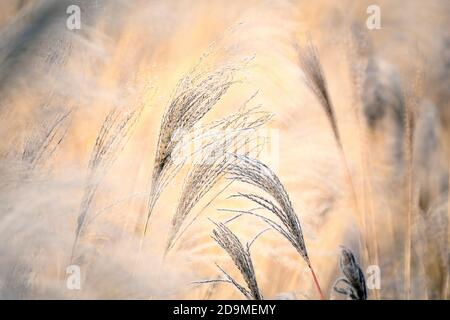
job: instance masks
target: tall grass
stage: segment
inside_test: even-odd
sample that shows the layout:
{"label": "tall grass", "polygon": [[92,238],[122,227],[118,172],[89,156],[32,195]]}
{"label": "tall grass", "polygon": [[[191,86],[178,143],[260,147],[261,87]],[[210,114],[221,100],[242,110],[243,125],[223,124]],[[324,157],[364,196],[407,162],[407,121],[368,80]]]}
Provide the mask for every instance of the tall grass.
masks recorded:
{"label": "tall grass", "polygon": [[247,145],[257,129],[269,121],[272,115],[257,108],[254,108],[249,110],[243,109],[221,120],[217,121],[214,125],[215,130],[212,134],[212,143],[203,148],[204,155],[202,159],[194,164],[186,177],[178,204],[176,212],[172,219],[172,225],[167,246],[167,250],[173,247],[177,238],[179,238],[206,207],[202,208],[191,222],[182,231],[180,230],[189,214],[197,204],[214,186],[224,174],[234,159],[230,154],[242,149],[246,150],[252,146]]}
{"label": "tall grass", "polygon": [[[450,250],[450,158],[449,156],[448,169],[448,180],[447,184],[448,188],[447,193],[447,250]],[[446,299],[450,299],[450,259],[446,259],[448,260],[449,268],[447,268],[447,273],[446,288],[444,298]],[[448,150],[450,150],[450,136],[448,140],[449,142],[449,146]]]}
{"label": "tall grass", "polygon": [[415,92],[409,92],[405,109],[404,119],[405,123],[405,151],[406,173],[405,182],[406,180],[407,217],[405,249],[405,299],[409,300],[411,296],[411,289],[412,247],[412,233],[413,223],[416,219],[414,213],[416,206],[415,188],[413,167],[414,157],[414,152],[413,148],[414,144],[415,125],[416,125],[415,113],[418,103],[418,97],[420,97],[422,76],[421,71],[417,69],[411,89]]}
{"label": "tall grass", "polygon": [[227,174],[229,179],[255,186],[270,195],[276,202],[272,202],[270,199],[260,195],[248,193],[239,193],[235,197],[243,197],[260,206],[273,214],[280,220],[281,224],[272,219],[260,215],[251,211],[242,211],[240,212],[257,216],[287,239],[305,261],[311,273],[314,283],[321,298],[325,299],[320,286],[307,251],[299,218],[295,212],[287,192],[279,179],[271,169],[258,160],[242,155],[235,155],[236,160],[231,164],[227,170]]}
{"label": "tall grass", "polygon": [[[217,242],[239,271],[238,280],[219,265],[220,279],[199,282],[213,284],[201,298],[229,298],[229,288],[217,285],[223,282],[233,285],[246,299],[258,299],[301,284],[286,297],[325,297],[322,288],[339,297],[360,300],[371,298],[444,299],[450,298],[450,187],[450,117],[449,106],[450,42],[447,34],[450,5],[442,0],[431,5],[417,1],[409,7],[421,14],[421,25],[406,15],[398,16],[405,3],[385,3],[383,31],[366,32],[364,14],[335,15],[336,3],[301,2],[301,13],[295,0],[281,6],[271,1],[247,2],[150,1],[138,5],[117,1],[93,4],[90,0],[77,1],[82,10],[82,30],[72,31],[57,26],[64,25],[66,1],[53,0],[25,1],[14,0],[15,4],[0,4],[0,247],[0,298],[196,298],[196,292],[185,286],[186,280],[215,277],[211,242]],[[149,75],[160,80],[158,87],[172,82],[174,69],[183,68],[204,44],[218,37],[225,50],[212,58],[208,52],[174,87],[167,103],[154,109],[163,116],[144,123],[158,126],[141,132],[159,130],[156,135],[133,140],[132,153],[122,153],[143,114],[143,104],[111,109],[107,115],[92,101],[116,101],[125,91],[134,94]],[[281,137],[283,163],[290,174],[281,176],[246,149],[249,142],[259,144],[258,130],[267,124],[272,115],[257,108],[236,108],[235,102],[249,90],[263,93],[257,98],[281,117],[274,120]],[[231,203],[219,198],[229,187],[239,201],[236,209],[219,209],[234,214],[225,222],[214,223],[211,241],[205,241],[203,232],[187,232],[193,224],[203,219],[215,200]],[[341,55],[339,41],[347,38],[349,26],[361,26],[357,55],[349,58],[350,70],[361,73],[360,87],[351,89],[345,71],[331,61]],[[306,127],[320,113],[324,114],[340,159],[337,163],[332,156],[317,164],[321,151],[316,126]],[[102,181],[107,179],[120,195],[133,187],[133,205],[128,205],[129,194],[113,200],[110,192],[104,195],[110,205],[97,212],[111,212],[103,219],[101,236],[92,224],[97,215],[92,211],[103,202]],[[317,47],[310,41],[299,49],[295,66],[288,62],[291,46],[285,35],[298,32],[298,27],[315,28]],[[75,293],[60,285],[67,267],[66,254],[71,254],[71,263],[82,264],[82,290]],[[289,108],[299,100],[297,70],[303,71],[305,83],[320,107]],[[233,91],[241,65],[234,63],[233,54],[247,56],[249,49],[257,64],[244,71],[248,82]],[[269,226],[245,244],[237,231],[250,228],[238,218],[243,215]],[[257,255],[252,244],[267,230],[275,230],[283,241]],[[381,268],[381,290],[373,291],[365,283],[364,267],[374,264]],[[320,230],[317,254],[313,254],[309,237],[303,234],[309,222]],[[163,191],[175,209],[153,220]],[[358,117],[341,122],[341,106],[353,103]],[[312,288],[306,285],[297,263],[307,266]],[[149,240],[146,250],[135,251],[135,238]],[[154,152],[150,160],[140,151],[153,141]],[[218,106],[226,117],[214,121],[208,120]],[[343,248],[339,258],[332,254],[340,242],[356,251]],[[349,2],[349,12],[361,12],[361,3]],[[199,149],[185,153],[187,144],[204,142]],[[169,191],[168,185],[182,179],[181,172],[186,173],[183,184]],[[251,23],[234,24],[243,11]],[[423,63],[427,78],[420,71],[414,74],[415,63]],[[55,116],[54,104],[77,107],[64,109]],[[355,141],[360,147],[358,156],[348,151]],[[154,268],[165,248],[163,269]],[[109,179],[113,169],[128,179]],[[324,27],[323,21],[333,22],[333,36]],[[138,255],[142,263],[130,269],[130,261]],[[344,186],[334,176],[343,168]],[[137,226],[133,214],[135,205],[140,207]],[[299,210],[311,213],[300,222]],[[94,142],[84,138],[94,128]],[[417,48],[424,56],[409,56]],[[207,55],[214,61],[208,67],[204,61]],[[83,115],[104,121],[98,125]],[[85,245],[97,253],[88,257]],[[189,236],[189,245],[176,246]],[[239,186],[251,191],[235,193]],[[223,31],[231,23],[234,32]],[[114,166],[120,155],[124,160]],[[289,193],[283,185],[289,181]]]}
{"label": "tall grass", "polygon": [[367,230],[365,212],[360,214],[359,206],[355,186],[347,157],[344,150],[338,125],[334,106],[330,96],[327,83],[317,49],[310,40],[305,47],[297,47],[298,55],[300,66],[304,74],[306,83],[318,100],[324,111],[330,124],[338,149],[342,162],[344,166],[347,179],[350,189],[353,207],[354,211],[357,215],[358,220],[363,233],[360,237],[361,246],[368,260],[369,260],[369,248],[367,239]]}
{"label": "tall grass", "polygon": [[[365,119],[364,128],[365,135],[361,143],[365,152],[363,156],[365,171],[369,174],[367,178],[367,185],[369,189],[371,198],[371,202],[368,210],[370,218],[371,236],[374,246],[374,263],[378,266],[380,262],[379,257],[379,232],[377,229],[378,221],[375,220],[375,214],[373,206],[373,197],[375,196],[372,184],[374,168],[372,164],[377,162],[372,158],[377,157],[378,150],[373,150],[376,146],[376,137],[383,131],[387,134],[385,127],[387,122],[389,125],[389,136],[392,136],[394,141],[394,147],[388,147],[388,164],[392,166],[399,171],[403,166],[404,117],[405,101],[402,89],[402,85],[398,71],[373,53],[366,58],[362,87],[360,94],[362,106],[362,113]],[[397,177],[393,176],[387,181],[386,186],[390,187]],[[392,229],[392,223],[388,224],[392,238],[395,232]],[[389,143],[388,139],[383,143]],[[378,296],[378,289],[375,294]],[[392,220],[392,216],[388,217]]]}
{"label": "tall grass", "polygon": [[88,174],[87,181],[83,196],[79,210],[76,229],[71,254],[71,261],[75,258],[77,244],[80,238],[84,235],[87,223],[86,219],[92,202],[96,194],[101,181],[117,158],[122,150],[125,146],[141,114],[145,104],[139,104],[125,111],[120,108],[114,108],[108,113],[103,122],[92,150],[88,166]]}
{"label": "tall grass", "polygon": [[188,134],[195,124],[204,117],[223,96],[234,82],[233,75],[236,68],[228,65],[218,68],[211,72],[200,71],[198,64],[193,70],[180,80],[165,111],[161,122],[151,181],[151,189],[148,204],[148,208],[143,231],[143,237],[146,234],[150,217],[154,207],[163,190],[173,178],[180,168],[182,161],[178,160],[180,144],[184,135]]}
{"label": "tall grass", "polygon": [[358,264],[352,252],[348,248],[341,246],[341,255],[339,265],[341,271],[343,275],[343,277],[338,278],[335,282],[332,287],[335,292],[342,294],[353,300],[367,300],[367,290],[365,278],[364,274],[361,268]]}
{"label": "tall grass", "polygon": [[260,291],[256,278],[256,276],[250,252],[251,247],[254,242],[261,233],[258,233],[251,241],[247,243],[245,247],[243,245],[234,233],[223,223],[214,223],[216,227],[213,231],[212,237],[217,243],[221,247],[226,251],[240,272],[247,286],[247,288],[241,285],[223,269],[217,265],[219,269],[225,277],[225,279],[219,279],[200,281],[196,283],[210,283],[225,282],[230,283],[248,299],[251,300],[263,300],[263,296]]}
{"label": "tall grass", "polygon": [[[446,246],[447,250],[444,252],[446,252],[450,251],[450,156],[447,168],[448,175],[447,186],[448,186],[447,195],[447,228],[446,233],[447,231],[447,241]],[[450,259],[447,259],[447,263],[448,265],[447,269],[446,284],[446,289],[444,297],[446,299],[450,299]],[[449,151],[450,149],[450,132],[449,130],[448,145],[447,147]]]}
{"label": "tall grass", "polygon": [[51,157],[64,139],[68,131],[73,110],[68,110],[61,115],[47,128],[43,128],[44,133],[36,137],[30,137],[26,142],[25,148],[22,153],[22,161],[29,163],[31,170],[43,165],[45,161]]}
{"label": "tall grass", "polygon": [[412,139],[413,130],[412,123],[413,119],[411,111],[407,106],[405,114],[406,132],[405,139],[406,161],[407,168],[406,173],[406,188],[407,210],[406,228],[405,255],[405,294],[405,299],[410,299],[411,291],[411,268],[412,234],[413,212],[413,203],[414,199],[413,194],[413,178],[412,165],[413,159]]}

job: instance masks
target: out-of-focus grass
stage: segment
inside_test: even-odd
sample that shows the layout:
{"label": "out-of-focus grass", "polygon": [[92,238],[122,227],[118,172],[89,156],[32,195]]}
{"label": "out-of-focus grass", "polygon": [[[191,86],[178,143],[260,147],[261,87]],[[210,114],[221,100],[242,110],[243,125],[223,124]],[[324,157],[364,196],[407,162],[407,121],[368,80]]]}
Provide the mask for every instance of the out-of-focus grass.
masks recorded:
{"label": "out-of-focus grass", "polygon": [[[66,28],[65,1],[2,1],[0,4],[0,218],[0,298],[240,298],[239,293],[226,285],[193,286],[191,282],[219,276],[213,262],[230,271],[227,258],[210,237],[213,226],[206,217],[222,222],[230,217],[217,208],[248,208],[246,201],[227,197],[237,192],[255,192],[251,187],[236,184],[215,199],[186,232],[176,248],[162,260],[173,216],[187,169],[182,170],[162,194],[152,214],[152,230],[146,236],[139,253],[142,224],[146,211],[161,119],[177,83],[208,51],[199,68],[247,59],[251,62],[237,75],[237,81],[203,119],[208,123],[237,111],[238,107],[258,90],[251,102],[276,115],[266,128],[277,133],[273,153],[260,155],[281,179],[302,222],[309,255],[326,294],[339,274],[339,245],[343,244],[354,252],[363,270],[376,262],[381,267],[381,291],[368,290],[369,298],[405,298],[404,268],[407,225],[411,227],[411,298],[448,298],[448,176],[449,152],[448,114],[449,48],[449,1],[376,1],[382,9],[382,29],[370,31],[365,28],[366,7],[374,1],[208,1],[99,1],[97,6],[86,0],[73,1],[82,7],[82,30],[71,31]],[[83,193],[89,180],[89,158],[105,116],[114,108],[127,108],[146,104],[131,136],[101,182],[90,206],[83,239],[78,246],[86,258],[82,262],[82,290],[76,292],[66,289],[66,271]],[[299,299],[318,297],[308,271],[287,241],[269,231],[252,246],[252,258],[262,296],[269,298],[284,292]],[[294,43],[304,44],[309,36],[317,44],[348,166],[343,165],[326,114],[306,86]],[[412,105],[415,122],[412,146],[410,193],[406,192],[407,160],[403,109],[398,109],[397,82],[407,104],[417,98]],[[244,243],[265,225],[246,216],[233,223],[233,230]],[[50,154],[41,151],[60,116],[69,115],[50,144],[58,146]],[[34,153],[49,155],[40,159],[40,166],[29,166]],[[360,234],[368,245],[368,255],[361,251]],[[205,197],[193,210],[199,210],[212,198]],[[411,222],[406,225],[409,203]],[[356,210],[352,189],[356,192]],[[414,80],[424,71],[420,81]]]}

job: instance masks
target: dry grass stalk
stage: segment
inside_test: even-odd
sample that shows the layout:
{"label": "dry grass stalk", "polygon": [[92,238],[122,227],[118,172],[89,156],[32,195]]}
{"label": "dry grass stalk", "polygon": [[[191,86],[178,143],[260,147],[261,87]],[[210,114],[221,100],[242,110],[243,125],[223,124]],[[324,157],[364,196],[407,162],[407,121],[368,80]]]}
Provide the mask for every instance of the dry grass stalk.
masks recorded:
{"label": "dry grass stalk", "polygon": [[[447,252],[450,251],[450,156],[447,168],[447,176],[448,174],[447,181],[447,233]],[[450,299],[450,267],[447,270],[446,288],[445,295],[444,294],[445,299]],[[447,149],[450,150],[450,132],[449,130],[449,135],[447,143],[448,145]],[[450,265],[450,258],[448,258],[446,262]]]}
{"label": "dry grass stalk", "polygon": [[[374,205],[374,192],[372,182],[372,177],[373,167],[371,161],[370,154],[370,150],[365,146],[369,146],[369,140],[367,134],[367,130],[362,129],[362,126],[358,118],[359,123],[358,124],[360,130],[363,130],[363,137],[360,137],[362,142],[361,149],[362,167],[362,171],[364,175],[363,182],[364,212],[367,212],[370,219],[370,238],[372,242],[372,255],[369,254],[369,256],[373,257],[373,265],[380,265],[379,254],[379,243],[376,217]],[[381,298],[379,290],[375,290],[375,299],[379,300]],[[366,227],[369,223],[365,222]]]}
{"label": "dry grass stalk", "polygon": [[177,150],[184,135],[188,133],[200,119],[202,119],[223,96],[234,82],[233,77],[236,68],[232,66],[224,66],[211,73],[204,73],[197,70],[196,68],[185,76],[178,84],[171,100],[162,118],[157,145],[151,182],[151,190],[148,205],[148,209],[143,234],[145,236],[147,230],[150,217],[154,207],[163,190],[171,180],[181,167],[180,162],[177,158]]}
{"label": "dry grass stalk", "polygon": [[[342,143],[334,108],[328,89],[326,80],[320,60],[317,48],[309,41],[306,47],[297,48],[300,66],[304,73],[307,85],[319,101],[328,119],[332,129],[335,140],[336,141],[342,162],[345,167],[346,174],[349,185],[351,189],[351,193],[355,212],[359,213],[359,207],[355,187],[349,165]],[[365,212],[362,215],[358,214],[358,220],[364,235],[360,241],[368,260],[370,259],[368,243],[367,242],[367,230]]]}
{"label": "dry grass stalk", "polygon": [[82,200],[79,211],[75,236],[72,249],[71,259],[73,259],[78,241],[85,231],[86,223],[86,217],[101,180],[115,161],[121,151],[125,146],[129,138],[131,133],[141,114],[145,104],[140,104],[126,112],[118,108],[112,109],[107,115],[96,138],[96,141],[94,145],[88,167],[89,172],[87,183]]}
{"label": "dry grass stalk", "polygon": [[[172,219],[171,229],[169,232],[169,237],[166,249],[166,254],[174,245],[181,228],[183,225],[188,215],[197,203],[210,191],[220,178],[222,176],[225,169],[229,164],[229,162],[226,157],[214,154],[223,150],[225,143],[218,143],[215,148],[214,145],[206,157],[199,163],[194,165],[192,169],[188,174],[185,180],[176,212]],[[186,227],[180,235],[186,230]]]}
{"label": "dry grass stalk", "polygon": [[446,299],[446,284],[449,267],[449,256],[448,258],[449,247],[447,242],[448,236],[448,226],[449,222],[447,214],[448,199],[444,196],[436,201],[427,212],[415,215],[415,226],[418,226],[413,230],[417,232],[413,238],[413,244],[412,246],[420,257],[420,261],[423,265],[425,274],[425,279],[427,286],[427,298],[434,300],[437,299]]}
{"label": "dry grass stalk", "polygon": [[31,139],[28,141],[22,154],[22,160],[26,161],[30,166],[31,171],[42,164],[45,160],[51,157],[66,135],[70,123],[72,112],[74,110],[69,110],[56,119],[52,126],[45,130],[44,136],[37,139]]}
{"label": "dry grass stalk", "polygon": [[240,272],[247,286],[247,288],[241,285],[218,265],[217,266],[224,275],[226,279],[220,279],[201,281],[196,283],[210,283],[225,282],[230,283],[235,287],[249,300],[263,300],[263,297],[259,289],[253,264],[251,257],[250,250],[251,246],[254,242],[265,230],[257,234],[251,241],[246,244],[245,248],[235,234],[223,223],[213,223],[217,226],[213,231],[212,237],[227,253],[229,255]]}
{"label": "dry grass stalk", "polygon": [[298,53],[300,65],[303,71],[307,85],[319,101],[323,108],[326,114],[332,128],[334,136],[340,148],[342,148],[341,138],[339,132],[333,104],[329,94],[328,88],[320,60],[317,48],[309,41],[306,47],[298,48]]}
{"label": "dry grass stalk", "polygon": [[[399,96],[397,88],[402,88],[399,85],[397,74],[389,74],[388,81],[380,69],[379,61],[373,57],[372,48],[372,44],[367,34],[362,28],[353,29],[352,45],[350,52],[357,52],[357,55],[353,54],[347,55],[347,60],[351,74],[351,78],[354,89],[352,96],[352,103],[357,127],[358,139],[360,147],[361,164],[361,170],[363,185],[361,199],[362,197],[362,208],[365,213],[364,218],[368,215],[371,220],[363,222],[366,226],[370,226],[370,236],[366,235],[370,240],[372,251],[369,256],[373,257],[373,264],[379,265],[379,243],[376,218],[374,206],[374,194],[372,178],[372,174],[373,170],[371,148],[367,147],[371,145],[371,139],[370,135],[379,127],[381,121],[389,110],[390,106],[394,106],[395,123],[398,124],[398,113],[402,114],[402,105],[403,107],[402,99],[395,99]],[[375,299],[381,299],[379,290],[375,290]],[[371,55],[369,59],[361,59],[360,55]],[[361,120],[365,117],[365,123]],[[360,102],[362,105],[362,111],[360,107]]]}
{"label": "dry grass stalk", "polygon": [[413,140],[414,142],[415,121],[414,108],[416,108],[418,103],[418,93],[420,91],[422,76],[419,69],[416,74],[416,78],[414,81],[413,87],[414,93],[409,91],[407,102],[404,109],[405,134],[404,138],[406,169],[406,188],[407,210],[405,253],[405,270],[404,274],[405,296],[406,301],[410,299],[412,290],[411,286],[412,250],[412,225],[414,218],[413,212],[415,204],[414,195],[413,165],[414,159]]}
{"label": "dry grass stalk", "polygon": [[353,300],[367,300],[367,291],[364,274],[357,262],[352,252],[348,249],[342,246],[341,248],[340,269],[344,277],[341,277],[336,280],[332,287],[335,292],[345,295],[349,298]]}
{"label": "dry grass stalk", "polygon": [[270,120],[272,116],[270,113],[259,111],[257,107],[249,110],[242,109],[238,112],[227,117],[209,126],[216,130],[211,138],[212,142],[204,148],[205,156],[197,163],[192,167],[185,180],[176,212],[172,220],[172,226],[169,236],[166,252],[172,248],[176,241],[205,208],[204,206],[191,223],[184,228],[182,232],[179,232],[189,214],[200,200],[208,193],[225,173],[226,169],[235,158],[230,156],[231,151],[235,152],[243,147],[247,146],[248,140],[255,131]]}
{"label": "dry grass stalk", "polygon": [[306,262],[311,273],[316,287],[322,299],[325,299],[316,276],[307,252],[306,245],[303,236],[301,225],[297,215],[294,210],[292,204],[286,191],[279,179],[273,171],[259,160],[253,159],[247,156],[235,155],[236,160],[231,164],[227,170],[228,178],[252,185],[268,193],[275,201],[275,203],[270,200],[260,195],[239,193],[236,197],[243,197],[257,204],[275,215],[281,222],[280,224],[271,219],[265,217],[250,211],[235,211],[257,216],[282,235],[288,240]]}
{"label": "dry grass stalk", "polygon": [[[405,269],[404,273],[405,293],[405,299],[409,300],[411,293],[411,264],[412,228],[413,194],[412,157],[412,129],[410,125],[409,126],[411,116],[409,111],[405,112],[406,132],[405,140],[406,144],[406,161],[407,165],[406,178],[406,190],[407,208],[407,212],[405,244]],[[407,110],[410,108],[405,108]]]}

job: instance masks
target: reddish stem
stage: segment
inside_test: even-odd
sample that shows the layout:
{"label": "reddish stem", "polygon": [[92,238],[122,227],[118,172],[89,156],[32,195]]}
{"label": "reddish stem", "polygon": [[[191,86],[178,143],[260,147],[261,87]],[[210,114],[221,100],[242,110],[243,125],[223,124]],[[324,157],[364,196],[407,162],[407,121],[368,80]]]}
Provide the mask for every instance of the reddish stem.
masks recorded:
{"label": "reddish stem", "polygon": [[317,278],[313,269],[311,265],[309,263],[309,268],[313,277],[314,282],[317,289],[319,293],[322,300],[326,300],[324,295],[323,294]]}

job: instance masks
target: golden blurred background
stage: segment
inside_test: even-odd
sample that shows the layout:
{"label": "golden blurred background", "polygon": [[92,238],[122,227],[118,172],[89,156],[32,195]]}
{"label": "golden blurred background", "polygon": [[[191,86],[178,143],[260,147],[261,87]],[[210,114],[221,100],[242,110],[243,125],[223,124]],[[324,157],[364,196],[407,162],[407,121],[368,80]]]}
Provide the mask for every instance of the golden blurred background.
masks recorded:
{"label": "golden blurred background", "polygon": [[[340,244],[351,249],[364,272],[371,265],[380,266],[380,288],[369,290],[369,299],[449,299],[449,258],[448,189],[449,185],[450,3],[445,0],[345,0],[341,1],[323,0],[214,0],[134,1],[110,0],[7,0],[0,5],[0,299],[101,299],[242,299],[240,292],[227,283],[198,284],[194,282],[221,277],[217,264],[242,281],[231,259],[209,236],[214,226],[208,218],[220,222],[232,217],[219,208],[248,208],[249,203],[228,196],[252,188],[237,183],[218,194],[227,182],[222,178],[192,211],[199,214],[170,253],[163,255],[171,223],[189,165],[182,168],[158,199],[150,219],[149,232],[142,238],[161,121],[180,80],[195,67],[206,74],[226,64],[238,65],[231,87],[199,123],[209,123],[237,111],[255,93],[249,104],[272,113],[274,117],[257,134],[270,136],[270,148],[259,157],[275,171],[286,189],[302,225],[306,245],[324,294],[331,299],[343,298],[331,289],[339,276]],[[265,298],[319,299],[305,262],[283,237],[272,231],[260,236],[251,252],[258,284]],[[112,109],[123,113],[142,107],[132,131],[116,147],[98,183],[91,180],[90,160],[105,118]],[[336,116],[346,161],[342,159],[325,112],[305,81],[297,50],[309,41],[316,44]],[[94,190],[86,217],[85,234],[79,239],[81,290],[68,290],[66,269],[71,263],[71,252],[81,206],[87,190]],[[243,217],[228,225],[244,244],[266,225],[253,217]],[[66,26],[68,5],[80,7],[81,29],[72,31]],[[369,30],[366,24],[370,4],[381,8],[381,29]],[[404,269],[410,260],[410,271]]]}

